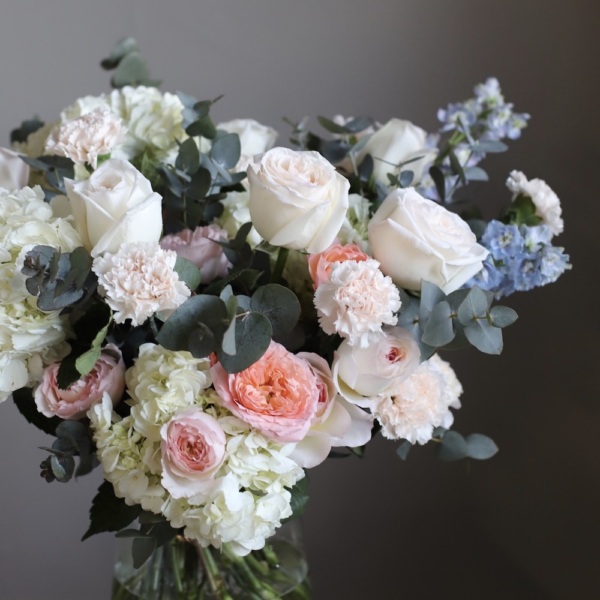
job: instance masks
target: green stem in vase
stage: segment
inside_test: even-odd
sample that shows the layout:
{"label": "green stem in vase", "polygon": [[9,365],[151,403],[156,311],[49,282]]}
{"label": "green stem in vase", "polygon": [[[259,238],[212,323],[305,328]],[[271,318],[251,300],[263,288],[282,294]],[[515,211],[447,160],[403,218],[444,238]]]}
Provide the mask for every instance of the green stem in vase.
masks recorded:
{"label": "green stem in vase", "polygon": [[212,548],[203,548],[198,543],[197,548],[199,557],[203,565],[211,591],[215,596],[215,600],[235,600],[226,590],[226,585],[221,576],[217,565],[212,554]]}

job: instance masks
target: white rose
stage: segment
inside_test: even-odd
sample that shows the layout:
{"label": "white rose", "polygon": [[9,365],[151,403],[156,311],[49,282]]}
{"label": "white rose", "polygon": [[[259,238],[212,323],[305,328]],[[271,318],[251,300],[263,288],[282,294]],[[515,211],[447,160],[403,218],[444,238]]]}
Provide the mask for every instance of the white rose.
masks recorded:
{"label": "white rose", "polygon": [[378,341],[365,348],[350,345],[345,339],[335,352],[332,367],[333,379],[339,393],[347,400],[362,407],[369,407],[373,398],[381,394],[389,394],[418,367],[420,355],[419,347],[409,332],[398,326],[385,329]]}
{"label": "white rose", "polygon": [[29,178],[29,166],[21,159],[17,153],[5,148],[0,148],[0,187],[9,190],[15,190],[26,186]]}
{"label": "white rose", "polygon": [[65,186],[79,233],[86,248],[96,257],[107,251],[115,254],[124,242],[158,242],[162,231],[161,196],[153,191],[150,182],[134,167],[128,162],[116,159],[111,159],[104,162],[86,181],[65,180]]}
{"label": "white rose", "polygon": [[264,125],[253,119],[236,119],[218,124],[217,129],[236,134],[239,136],[241,147],[241,155],[235,170],[238,171],[244,171],[251,162],[255,155],[262,154],[272,148],[279,133],[274,129]]}
{"label": "white rose", "polygon": [[380,262],[380,269],[392,278],[397,285],[407,289],[418,290],[421,286],[421,280],[429,281],[439,286],[447,294],[457,289],[480,270],[489,251],[477,243],[475,236],[465,221],[433,201],[424,198],[412,188],[394,190],[389,194],[374,215],[369,225],[369,238],[374,258]]}
{"label": "white rose", "polygon": [[300,152],[278,147],[266,152],[259,161],[248,167],[248,178],[250,190],[249,208],[252,221],[259,234],[273,245],[316,253],[324,251],[334,240],[343,223],[348,205],[349,182],[336,171],[334,167],[317,152],[306,151]]}
{"label": "white rose", "polygon": [[[374,160],[373,177],[386,185],[390,184],[386,173],[398,175],[403,171],[410,171],[414,172],[413,184],[417,183],[422,177],[424,167],[433,154],[432,150],[426,148],[426,139],[427,133],[422,129],[409,121],[393,118],[373,134],[362,149],[357,155],[357,163],[361,162],[368,153]],[[398,169],[397,165],[419,157],[424,157]]]}

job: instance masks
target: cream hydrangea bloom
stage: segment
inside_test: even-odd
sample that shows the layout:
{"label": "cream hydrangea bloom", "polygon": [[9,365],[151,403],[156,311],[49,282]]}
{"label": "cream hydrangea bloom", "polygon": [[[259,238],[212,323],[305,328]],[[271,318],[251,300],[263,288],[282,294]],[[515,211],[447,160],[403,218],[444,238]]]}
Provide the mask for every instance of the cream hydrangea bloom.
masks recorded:
{"label": "cream hydrangea bloom", "polygon": [[0,190],[0,402],[6,399],[14,390],[37,383],[41,378],[44,365],[62,358],[68,351],[64,321],[56,311],[45,313],[37,308],[36,299],[29,294],[25,286],[26,277],[20,272],[27,252],[37,245],[47,245],[68,253],[81,245],[81,240],[68,220],[55,217],[49,205],[45,202],[41,188],[26,188],[13,191]]}
{"label": "cream hydrangea bloom", "polygon": [[461,408],[459,398],[463,390],[461,385],[450,365],[436,354],[424,362],[406,379],[400,383],[393,396],[381,396],[371,410],[382,427],[382,434],[389,439],[405,439],[412,443],[424,444],[431,439],[434,428],[440,426],[448,429],[454,421],[450,408]]}
{"label": "cream hydrangea bloom", "polygon": [[162,249],[159,244],[139,242],[124,244],[116,254],[106,253],[94,259],[92,269],[98,277],[99,291],[106,299],[107,304],[115,311],[114,318],[116,323],[122,323],[130,318],[134,326],[139,325],[158,312],[176,309],[190,296],[191,291],[179,278],[174,269],[177,255],[174,251]]}

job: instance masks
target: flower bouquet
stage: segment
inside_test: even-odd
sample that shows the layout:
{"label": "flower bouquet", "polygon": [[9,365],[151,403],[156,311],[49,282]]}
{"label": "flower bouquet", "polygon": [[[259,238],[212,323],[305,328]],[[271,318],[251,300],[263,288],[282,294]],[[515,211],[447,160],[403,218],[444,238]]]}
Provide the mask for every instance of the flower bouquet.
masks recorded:
{"label": "flower bouquet", "polygon": [[210,113],[215,101],[159,91],[133,39],[127,38],[100,64],[112,72],[112,92],[78,99],[55,122],[27,121],[12,132],[12,148],[0,152],[0,402],[11,396],[25,418],[55,438],[40,469],[46,481],[66,482],[101,466],[104,478],[90,510],[91,524],[83,539],[108,530],[127,542],[133,563],[117,563],[114,598],[308,598],[309,588],[296,540],[281,542],[275,534],[292,525],[307,503],[306,471],[330,457],[359,456],[375,434],[397,441],[397,452],[404,460],[412,446],[432,442],[442,460],[491,458],[498,449],[488,436],[452,431],[453,409],[459,408],[462,385],[439,351],[472,346],[487,354],[502,351],[502,329],[516,321],[515,311],[496,302],[509,294],[554,282],[571,264],[553,240],[563,229],[559,199],[545,183],[514,170],[508,177],[506,209],[491,221],[462,194],[470,183],[488,180],[480,165],[487,154],[506,151],[505,139],[518,139],[530,116],[514,112],[493,77],[475,88],[475,97],[439,110],[440,131],[429,134],[406,120],[392,119],[383,125],[368,117],[319,117],[321,135],[309,130],[308,121],[290,122],[290,148],[275,146],[277,131],[246,118],[215,124]]}

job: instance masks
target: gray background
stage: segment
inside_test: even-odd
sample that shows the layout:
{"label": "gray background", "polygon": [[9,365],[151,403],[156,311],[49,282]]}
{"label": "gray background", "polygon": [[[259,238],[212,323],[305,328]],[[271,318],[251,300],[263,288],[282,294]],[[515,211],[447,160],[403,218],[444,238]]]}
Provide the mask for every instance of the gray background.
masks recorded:
{"label": "gray background", "polygon": [[[0,27],[0,138],[6,146],[10,129],[36,113],[49,121],[77,97],[109,90],[108,75],[97,66],[118,38],[133,34],[165,90],[182,90],[203,99],[225,94],[214,110],[218,120],[249,116],[276,127],[284,144],[290,131],[280,118],[368,114],[383,122],[392,116],[407,118],[429,130],[436,129],[436,108],[470,96],[473,85],[494,74],[517,110],[533,114],[529,127],[507,154],[486,161],[493,183],[478,189],[492,214],[506,195],[503,185],[510,168],[547,180],[563,201],[566,230],[560,241],[570,252],[575,269],[554,286],[509,298],[521,319],[505,333],[506,352],[499,358],[466,351],[449,357],[465,388],[462,410],[457,413],[456,430],[485,432],[494,438],[502,449],[492,461],[468,465],[439,463],[427,447],[414,451],[405,464],[396,458],[394,444],[380,439],[370,446],[365,459],[329,462],[311,472],[311,501],[303,523],[316,600],[384,598],[426,599],[574,599],[594,597],[598,591],[599,477],[597,343],[599,328],[594,294],[598,272],[599,166],[598,68],[600,11],[596,3],[584,0],[423,1],[413,0],[206,1],[106,0],[102,2],[3,0]],[[80,543],[98,479],[95,475],[67,485],[47,484],[37,475],[47,438],[26,424],[10,402],[0,406],[0,600],[107,599],[114,553],[113,537],[105,535]]]}

